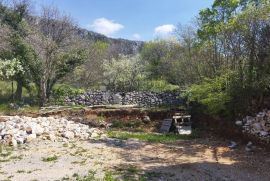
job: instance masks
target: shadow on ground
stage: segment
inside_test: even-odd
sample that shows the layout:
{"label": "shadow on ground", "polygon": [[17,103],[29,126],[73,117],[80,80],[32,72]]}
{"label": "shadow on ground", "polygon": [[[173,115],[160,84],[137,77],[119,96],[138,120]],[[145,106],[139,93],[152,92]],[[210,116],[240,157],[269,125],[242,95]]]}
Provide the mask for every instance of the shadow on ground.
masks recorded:
{"label": "shadow on ground", "polygon": [[270,156],[268,152],[259,149],[252,153],[245,152],[243,145],[234,150],[227,149],[227,140],[218,140],[214,138],[199,138],[201,139],[185,140],[167,144],[161,143],[156,143],[144,142],[132,139],[128,140],[109,139],[99,140],[91,140],[91,143],[102,143],[108,147],[112,147],[117,153],[126,163],[126,165],[116,165],[115,168],[124,167],[128,170],[130,166],[135,167],[137,170],[136,174],[140,175],[140,178],[144,178],[146,180],[238,180],[243,180],[248,181],[261,180],[270,181]]}

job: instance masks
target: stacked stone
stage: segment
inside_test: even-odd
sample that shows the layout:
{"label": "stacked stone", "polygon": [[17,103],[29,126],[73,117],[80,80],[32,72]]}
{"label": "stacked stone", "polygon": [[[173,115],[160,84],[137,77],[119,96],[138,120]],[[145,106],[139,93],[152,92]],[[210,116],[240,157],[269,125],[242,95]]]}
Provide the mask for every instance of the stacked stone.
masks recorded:
{"label": "stacked stone", "polygon": [[241,125],[242,125],[243,131],[245,133],[251,134],[255,136],[264,141],[269,142],[270,140],[270,110],[263,110],[263,111],[258,113],[257,115],[253,117],[249,116],[245,117],[242,121],[237,121],[236,124]]}
{"label": "stacked stone", "polygon": [[71,96],[66,98],[65,101],[67,104],[74,105],[84,105],[88,106],[101,105],[117,104],[122,105],[138,105],[143,107],[147,107],[165,105],[182,105],[183,103],[183,99],[179,97],[179,95],[175,93],[165,93],[143,92],[116,92],[118,93],[108,92],[97,91],[95,92],[89,92],[82,95],[76,96]]}
{"label": "stacked stone", "polygon": [[93,128],[90,129],[89,126],[62,118],[57,119],[52,117],[41,117],[35,118],[27,117],[12,116],[8,117],[5,117],[5,121],[0,122],[0,143],[11,144],[15,146],[18,144],[23,144],[27,142],[31,142],[37,138],[41,138],[45,140],[57,141],[59,139],[72,139],[76,138],[78,139],[85,140],[94,135],[97,134],[97,129]]}

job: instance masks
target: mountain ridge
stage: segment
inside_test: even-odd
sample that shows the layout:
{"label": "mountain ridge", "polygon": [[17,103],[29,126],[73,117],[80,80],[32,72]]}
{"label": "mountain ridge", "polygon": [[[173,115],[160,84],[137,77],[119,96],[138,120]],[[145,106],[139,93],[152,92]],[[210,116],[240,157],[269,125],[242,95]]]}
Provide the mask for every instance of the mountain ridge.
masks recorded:
{"label": "mountain ridge", "polygon": [[87,40],[96,42],[97,41],[103,41],[109,44],[109,45],[112,50],[113,51],[119,54],[129,55],[133,55],[138,53],[141,49],[143,47],[144,43],[143,41],[139,41],[131,40],[120,38],[114,38],[108,37],[105,35],[89,30],[83,28],[77,27],[76,30],[78,35],[84,39],[88,39]]}

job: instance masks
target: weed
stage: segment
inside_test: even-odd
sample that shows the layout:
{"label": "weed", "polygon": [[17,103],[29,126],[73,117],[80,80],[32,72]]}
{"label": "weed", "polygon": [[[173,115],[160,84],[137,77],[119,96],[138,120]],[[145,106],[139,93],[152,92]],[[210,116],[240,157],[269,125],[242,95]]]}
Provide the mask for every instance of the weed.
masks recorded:
{"label": "weed", "polygon": [[42,158],[42,161],[47,162],[52,162],[57,160],[58,158],[55,154],[54,156],[45,158]]}
{"label": "weed", "polygon": [[78,176],[77,178],[76,176],[76,180],[79,181],[95,181],[95,176],[96,172],[91,170],[89,170],[88,173],[88,175],[83,177],[82,178]]}
{"label": "weed", "polygon": [[64,143],[63,146],[64,147],[68,147],[69,146],[68,143]]}
{"label": "weed", "polygon": [[76,161],[70,163],[75,164],[85,165],[87,160],[88,159],[85,159],[81,161]]}
{"label": "weed", "polygon": [[18,170],[17,173],[25,173],[27,171],[23,170]]}

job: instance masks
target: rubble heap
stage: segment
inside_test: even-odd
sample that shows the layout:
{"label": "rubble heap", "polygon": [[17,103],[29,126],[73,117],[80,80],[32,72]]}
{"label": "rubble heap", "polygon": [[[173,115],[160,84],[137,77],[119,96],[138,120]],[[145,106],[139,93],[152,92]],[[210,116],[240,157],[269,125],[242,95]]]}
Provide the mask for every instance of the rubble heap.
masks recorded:
{"label": "rubble heap", "polygon": [[262,110],[264,111],[260,112],[255,116],[254,117],[250,116],[245,117],[242,121],[236,121],[236,123],[237,125],[242,126],[244,134],[245,133],[251,134],[257,137],[261,140],[268,142],[270,141],[270,110]]}
{"label": "rubble heap", "polygon": [[91,137],[99,136],[102,134],[99,130],[95,128],[91,128],[87,125],[68,120],[64,118],[42,117],[35,118],[27,117],[11,116],[1,117],[0,128],[0,143],[8,144],[15,146],[18,144],[23,144],[27,142],[30,142],[38,138],[54,141],[61,140],[75,139],[75,138],[83,140],[89,139],[87,138]]}

